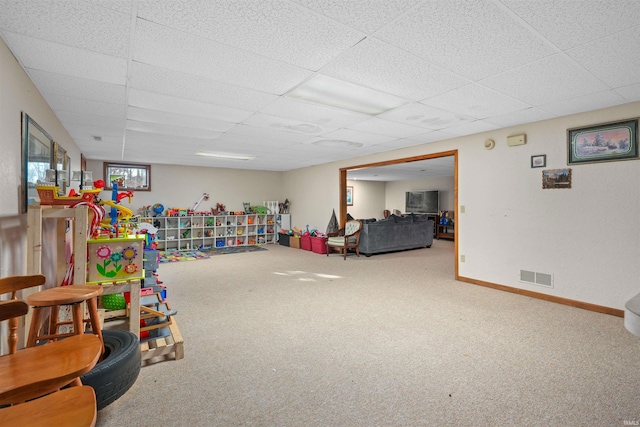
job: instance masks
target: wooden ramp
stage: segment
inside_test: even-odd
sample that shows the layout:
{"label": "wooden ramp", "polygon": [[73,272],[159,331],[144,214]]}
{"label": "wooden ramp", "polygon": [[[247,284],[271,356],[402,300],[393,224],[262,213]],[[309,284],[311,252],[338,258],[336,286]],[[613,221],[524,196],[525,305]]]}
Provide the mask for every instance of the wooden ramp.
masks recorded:
{"label": "wooden ramp", "polygon": [[140,338],[142,366],[168,360],[179,360],[184,358],[184,344],[182,336],[175,321],[174,316],[177,312],[171,309],[168,302],[162,300],[161,293],[157,293],[141,297],[141,340]]}
{"label": "wooden ramp", "polygon": [[156,329],[157,332],[148,338],[141,340],[142,366],[146,366],[155,363],[170,360],[179,360],[184,358],[184,345],[183,338],[179,330],[174,318],[172,323],[168,326]]}

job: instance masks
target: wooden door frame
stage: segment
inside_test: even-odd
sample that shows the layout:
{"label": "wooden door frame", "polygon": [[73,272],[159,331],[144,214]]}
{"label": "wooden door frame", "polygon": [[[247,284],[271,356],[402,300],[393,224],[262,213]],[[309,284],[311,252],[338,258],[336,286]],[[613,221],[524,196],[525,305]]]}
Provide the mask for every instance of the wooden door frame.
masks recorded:
{"label": "wooden door frame", "polygon": [[[451,156],[454,156],[454,208],[455,216],[454,239],[455,273],[455,278],[458,279],[458,257],[459,225],[460,219],[458,214],[458,150],[453,150],[416,156],[378,162],[365,164],[355,165],[339,169],[339,193],[340,197],[339,220],[342,228],[344,226],[347,216],[346,190],[347,176],[348,171],[366,168],[384,166],[425,160]],[[433,225],[437,228],[437,223]]]}

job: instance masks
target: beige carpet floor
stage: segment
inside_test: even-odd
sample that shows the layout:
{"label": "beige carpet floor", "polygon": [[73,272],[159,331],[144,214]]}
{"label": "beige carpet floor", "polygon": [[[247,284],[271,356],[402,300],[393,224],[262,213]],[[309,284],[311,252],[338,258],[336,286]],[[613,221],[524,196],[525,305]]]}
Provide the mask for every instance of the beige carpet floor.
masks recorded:
{"label": "beige carpet floor", "polygon": [[455,281],[452,242],[437,240],[431,248],[343,260],[339,255],[326,256],[270,244],[267,251],[225,255],[197,261],[162,264],[158,273],[168,289],[168,301],[179,311],[176,320],[184,337],[185,359],[144,366],[136,383],[123,397],[98,413],[98,426],[498,426],[620,426],[640,422],[640,341],[624,329],[623,319]]}

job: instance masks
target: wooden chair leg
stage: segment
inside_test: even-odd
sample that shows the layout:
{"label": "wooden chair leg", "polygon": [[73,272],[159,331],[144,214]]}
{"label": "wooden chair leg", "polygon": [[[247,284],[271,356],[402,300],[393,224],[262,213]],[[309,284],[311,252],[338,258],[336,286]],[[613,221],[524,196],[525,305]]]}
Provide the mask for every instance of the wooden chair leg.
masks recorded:
{"label": "wooden chair leg", "polygon": [[84,334],[84,319],[82,307],[82,304],[76,303],[77,304],[72,304],[72,308],[73,326],[75,334]]}
{"label": "wooden chair leg", "polygon": [[[48,334],[51,335],[56,335],[58,332],[58,327],[60,306],[51,306],[50,311],[49,327]],[[55,341],[54,337],[51,341]]]}
{"label": "wooden chair leg", "polygon": [[29,333],[27,342],[26,347],[34,347],[36,344],[41,322],[42,316],[42,308],[36,306],[33,311]]}
{"label": "wooden chair leg", "polygon": [[99,316],[97,308],[97,298],[92,298],[87,301],[90,323],[92,329],[92,333],[98,336],[102,344],[102,354],[104,354],[104,343],[100,326]]}

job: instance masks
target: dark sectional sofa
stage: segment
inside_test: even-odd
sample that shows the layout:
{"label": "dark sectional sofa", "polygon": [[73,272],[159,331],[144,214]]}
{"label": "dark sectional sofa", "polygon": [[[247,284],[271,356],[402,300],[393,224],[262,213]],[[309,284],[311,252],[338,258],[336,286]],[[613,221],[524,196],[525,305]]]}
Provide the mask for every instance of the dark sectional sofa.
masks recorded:
{"label": "dark sectional sofa", "polygon": [[433,242],[434,228],[434,221],[426,215],[415,215],[400,216],[392,215],[389,218],[377,221],[363,220],[362,230],[360,234],[359,251],[367,256],[378,253],[396,251],[426,247],[430,248]]}

